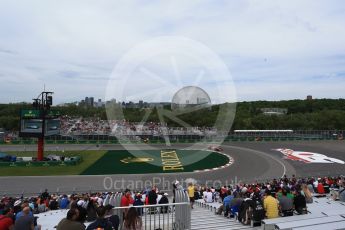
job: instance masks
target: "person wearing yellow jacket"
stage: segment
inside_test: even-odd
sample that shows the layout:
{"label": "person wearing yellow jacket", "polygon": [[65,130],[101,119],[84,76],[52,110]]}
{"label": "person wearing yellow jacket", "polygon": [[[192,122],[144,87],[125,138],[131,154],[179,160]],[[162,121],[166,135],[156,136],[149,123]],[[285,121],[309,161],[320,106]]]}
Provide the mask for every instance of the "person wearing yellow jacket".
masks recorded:
{"label": "person wearing yellow jacket", "polygon": [[264,208],[266,213],[266,217],[269,219],[273,218],[277,218],[279,216],[279,212],[278,205],[279,203],[277,199],[272,196],[270,190],[266,190],[265,192],[264,203]]}

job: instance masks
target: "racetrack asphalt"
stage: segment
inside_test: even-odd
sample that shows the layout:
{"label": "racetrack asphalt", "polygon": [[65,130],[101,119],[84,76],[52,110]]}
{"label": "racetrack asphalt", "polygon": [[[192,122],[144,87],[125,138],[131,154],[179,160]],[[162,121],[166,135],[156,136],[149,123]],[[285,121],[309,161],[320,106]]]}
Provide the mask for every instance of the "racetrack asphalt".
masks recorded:
{"label": "racetrack asphalt", "polygon": [[[340,159],[345,161],[345,141],[285,141],[283,142],[232,142],[223,144],[224,153],[229,155],[234,159],[234,163],[229,167],[213,171],[188,173],[160,174],[135,174],[127,175],[123,174],[119,175],[74,175],[70,176],[8,177],[0,177],[0,195],[4,194],[17,195],[23,193],[26,195],[34,195],[46,188],[51,192],[68,193],[77,192],[100,191],[110,190],[109,191],[122,190],[127,187],[141,189],[155,184],[162,190],[172,191],[172,184],[176,179],[183,182],[188,178],[193,178],[202,184],[206,183],[210,186],[218,186],[222,184],[229,184],[233,182],[246,181],[244,182],[264,181],[268,179],[279,178],[286,174],[288,177],[294,174],[299,177],[312,176],[340,175],[345,174],[345,165],[335,163],[331,164],[323,164],[319,163],[307,164],[300,162],[288,160],[283,158],[283,154],[272,149],[283,148],[320,153],[332,157]],[[127,150],[134,149],[150,149],[154,148],[163,149],[171,148],[178,149],[192,148],[193,149],[205,149],[210,144],[175,144],[170,147],[156,144],[152,145],[97,145],[74,145],[46,145],[45,150],[120,150],[126,148]],[[31,145],[4,145],[0,147],[0,152],[19,151],[35,151],[37,146]]]}

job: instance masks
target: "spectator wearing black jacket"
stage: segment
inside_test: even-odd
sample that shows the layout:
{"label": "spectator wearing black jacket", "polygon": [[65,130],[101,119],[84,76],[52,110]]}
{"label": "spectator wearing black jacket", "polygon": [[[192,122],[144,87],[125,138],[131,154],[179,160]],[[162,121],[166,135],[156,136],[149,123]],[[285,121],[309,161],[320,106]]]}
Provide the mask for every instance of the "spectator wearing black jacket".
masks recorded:
{"label": "spectator wearing black jacket", "polygon": [[[141,194],[137,194],[135,197],[135,199],[133,205],[136,206],[143,206],[144,204],[142,200],[140,199],[142,199],[142,195]],[[136,208],[138,215],[141,216],[143,212],[143,208]]]}
{"label": "spectator wearing black jacket", "polygon": [[106,210],[105,218],[107,218],[112,224],[114,230],[118,230],[120,222],[119,220],[119,216],[118,215],[114,215],[113,212],[113,206],[109,204],[105,206],[104,206]]}
{"label": "spectator wearing black jacket", "polygon": [[46,190],[41,194],[41,199],[45,200],[49,198],[50,198],[50,196],[48,192],[48,189],[44,189]]}
{"label": "spectator wearing black jacket", "polygon": [[[168,194],[166,193],[162,193],[162,196],[159,202],[159,204],[168,204],[169,202],[168,197],[167,199]],[[161,207],[161,213],[167,213],[168,211],[168,206],[163,206],[165,207]]]}
{"label": "spectator wearing black jacket", "polygon": [[[158,197],[155,190],[153,188],[148,194],[148,204],[151,205],[156,205],[157,203],[157,197]],[[155,212],[155,208],[149,208],[149,212],[152,213],[154,213]]]}
{"label": "spectator wearing black jacket", "polygon": [[96,220],[89,225],[86,230],[92,230],[96,229],[101,228],[105,230],[112,230],[113,228],[113,226],[111,222],[106,218],[105,219],[106,209],[104,206],[101,206],[96,209],[97,216],[98,216]]}
{"label": "spectator wearing black jacket", "polygon": [[294,208],[299,215],[303,214],[307,214],[306,200],[305,196],[302,195],[300,190],[298,190],[293,200]]}
{"label": "spectator wearing black jacket", "polygon": [[149,205],[153,205],[157,204],[157,195],[155,190],[153,188],[148,194],[148,203]]}

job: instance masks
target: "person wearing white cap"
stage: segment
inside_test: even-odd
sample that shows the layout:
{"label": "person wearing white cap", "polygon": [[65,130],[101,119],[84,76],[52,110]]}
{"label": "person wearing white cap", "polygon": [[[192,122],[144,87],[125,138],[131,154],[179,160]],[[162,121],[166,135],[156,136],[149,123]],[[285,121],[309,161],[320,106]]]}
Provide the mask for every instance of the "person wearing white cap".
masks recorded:
{"label": "person wearing white cap", "polygon": [[21,200],[17,200],[14,202],[14,206],[18,206],[21,205]]}
{"label": "person wearing white cap", "polygon": [[82,199],[78,201],[77,204],[78,206],[83,207],[85,205],[85,201]]}

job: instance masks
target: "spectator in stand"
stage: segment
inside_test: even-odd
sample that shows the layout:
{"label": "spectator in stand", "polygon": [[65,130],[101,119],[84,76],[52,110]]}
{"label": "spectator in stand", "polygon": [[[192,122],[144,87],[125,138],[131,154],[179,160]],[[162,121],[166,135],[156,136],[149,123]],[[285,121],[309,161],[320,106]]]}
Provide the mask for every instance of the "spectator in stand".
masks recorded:
{"label": "spectator in stand", "polygon": [[[173,184],[173,192],[177,191],[181,190],[179,191],[183,190],[183,188],[179,181],[177,179]],[[175,193],[174,194],[175,196]]]}
{"label": "spectator in stand", "polygon": [[194,199],[197,200],[202,199],[201,192],[201,190],[197,187],[195,187],[194,195]]}
{"label": "spectator in stand", "polygon": [[114,230],[118,230],[120,221],[119,220],[119,216],[117,215],[113,215],[113,206],[108,204],[108,205],[105,206],[106,211],[105,218],[107,218],[112,224]]}
{"label": "spectator in stand", "polygon": [[307,214],[306,199],[306,198],[302,193],[302,191],[298,190],[294,198],[293,203],[294,204],[294,208],[300,216],[302,214]]}
{"label": "spectator in stand", "polygon": [[[144,204],[144,202],[142,200],[142,196],[139,192],[135,197],[135,199],[133,205],[134,206],[143,206]],[[143,208],[137,208],[138,215],[141,216],[143,212]]]}
{"label": "spectator in stand", "polygon": [[290,188],[286,185],[282,185],[282,188],[278,190],[280,191],[276,193],[276,198],[278,198],[278,201],[281,196],[282,198],[282,191],[285,190],[286,192],[286,196],[292,200],[293,200],[294,196],[291,192]]}
{"label": "spectator in stand", "polygon": [[87,194],[83,194],[83,195],[77,203],[77,205],[86,209],[89,201],[89,198]]}
{"label": "spectator in stand", "polygon": [[77,206],[78,199],[73,193],[70,197],[70,201],[69,208],[71,209],[75,209]]}
{"label": "spectator in stand", "polygon": [[130,207],[132,208],[129,208],[128,212],[124,220],[122,229],[125,230],[141,230],[142,228],[142,221],[137,212],[135,208],[134,207]]}
{"label": "spectator in stand", "polygon": [[313,198],[312,194],[309,189],[307,185],[306,184],[302,184],[302,189],[301,194],[305,197],[306,203],[313,203]]}
{"label": "spectator in stand", "polygon": [[315,191],[313,185],[313,183],[312,182],[308,182],[307,185],[308,189],[312,195]]}
{"label": "spectator in stand", "polygon": [[43,199],[40,199],[40,203],[37,208],[39,213],[45,212],[48,211],[48,208],[47,208],[45,203]]}
{"label": "spectator in stand", "polygon": [[[157,203],[157,197],[158,197],[155,189],[153,187],[148,193],[147,197],[148,205],[156,205]],[[149,208],[149,213],[154,213],[156,209],[154,208]]]}
{"label": "spectator in stand", "polygon": [[239,222],[240,222],[245,225],[249,225],[252,219],[253,204],[253,200],[250,198],[250,194],[248,193],[243,193],[243,195],[244,199],[239,208],[238,217]]}
{"label": "spectator in stand", "polygon": [[40,199],[47,200],[50,196],[48,192],[48,189],[45,189],[45,190],[41,195],[40,197],[42,198]]}
{"label": "spectator in stand", "polygon": [[212,203],[213,201],[213,192],[212,194],[211,189],[208,188],[207,190],[208,191],[204,193],[204,201],[207,203]]}
{"label": "spectator in stand", "polygon": [[87,218],[87,212],[86,208],[79,206],[75,207],[78,209],[79,213],[77,220],[78,221],[82,224],[84,225],[85,222]]}
{"label": "spectator in stand", "polygon": [[38,205],[37,201],[32,205],[34,206],[32,210],[33,214],[39,214],[38,207]]}
{"label": "spectator in stand", "polygon": [[231,208],[231,212],[234,213],[238,212],[239,208],[241,205],[243,201],[243,197],[242,199],[241,194],[235,191],[233,194],[234,198],[232,199],[230,204]]}
{"label": "spectator in stand", "polygon": [[278,201],[271,195],[271,191],[270,190],[266,190],[265,192],[264,203],[264,208],[266,213],[266,217],[269,219],[278,217],[279,216]]}
{"label": "spectator in stand", "polygon": [[96,220],[97,218],[97,206],[95,202],[97,202],[93,199],[91,199],[88,203],[86,210],[87,210],[87,217],[86,221],[88,222],[92,222]]}
{"label": "spectator in stand", "polygon": [[53,196],[49,203],[49,209],[51,210],[55,210],[59,209],[57,199],[58,198],[54,196],[54,198]]}
{"label": "spectator in stand", "polygon": [[281,216],[285,217],[286,216],[292,216],[293,214],[293,200],[287,196],[288,193],[286,189],[283,189],[282,191],[282,195],[279,199],[278,197],[279,204],[279,208]]}
{"label": "spectator in stand", "polygon": [[261,222],[265,217],[265,211],[264,209],[262,200],[259,191],[255,191],[255,192],[251,194],[252,202],[253,213],[252,214],[252,219],[256,222],[262,223]]}
{"label": "spectator in stand", "polygon": [[157,197],[158,197],[155,189],[153,188],[149,191],[148,196],[148,203],[149,205],[153,205],[157,204]]}
{"label": "spectator in stand", "polygon": [[10,208],[7,207],[2,210],[2,215],[0,215],[0,230],[12,230],[14,229],[13,214],[13,210]]}
{"label": "spectator in stand", "polygon": [[324,192],[327,194],[331,193],[330,192],[330,187],[328,183],[326,182],[330,182],[329,181],[327,177],[325,181],[324,179],[322,184],[324,189]]}
{"label": "spectator in stand", "polygon": [[60,209],[67,209],[69,204],[69,202],[68,198],[66,194],[65,193],[59,201],[59,205]]}
{"label": "spectator in stand", "polygon": [[187,189],[188,194],[190,201],[190,205],[193,210],[193,206],[195,201],[194,197],[195,187],[193,184],[194,183],[189,183],[189,185]]}
{"label": "spectator in stand", "polygon": [[340,201],[345,202],[345,181],[343,181],[342,180],[341,185],[339,188],[339,194],[338,196]]}
{"label": "spectator in stand", "polygon": [[24,208],[28,207],[29,209],[29,216],[32,217],[33,217],[33,214],[30,210],[29,205],[30,204],[26,201],[25,200],[21,206],[21,211],[17,212],[17,213],[15,217],[16,221],[18,219],[26,213],[23,212]]}
{"label": "spectator in stand", "polygon": [[[159,202],[159,204],[168,204],[169,202],[167,195],[168,197],[168,193],[162,193],[162,197]],[[165,207],[161,207],[161,213],[166,213],[168,212],[168,208],[170,207],[167,206],[163,206]]]}
{"label": "spectator in stand", "polygon": [[[128,189],[126,189],[123,196],[122,195],[121,202],[121,207],[128,207],[134,203],[134,201],[132,197],[131,196],[131,191]],[[129,209],[124,209],[123,212],[124,210],[123,217],[124,215],[124,219],[127,214],[128,210]]]}
{"label": "spectator in stand", "polygon": [[56,230],[85,230],[85,226],[81,223],[78,221],[77,221],[79,217],[79,210],[74,208],[71,208],[67,213],[67,217],[61,220],[58,225],[57,224]]}
{"label": "spectator in stand", "polygon": [[87,227],[87,230],[101,229],[108,230],[112,230],[113,228],[112,224],[106,217],[105,219],[106,209],[104,206],[101,206],[96,209],[97,215],[97,219],[93,222]]}
{"label": "spectator in stand", "polygon": [[227,191],[228,191],[226,187],[227,186],[223,186],[220,191],[220,197],[222,201],[223,201],[226,196],[227,196]]}
{"label": "spectator in stand", "polygon": [[321,195],[324,194],[325,194],[324,186],[323,185],[321,181],[322,180],[318,180],[317,191],[317,193]]}
{"label": "spectator in stand", "polygon": [[34,222],[34,218],[31,214],[30,216],[30,209],[27,205],[26,207],[24,207],[21,213],[23,213],[15,220],[14,230],[34,230],[38,229],[39,230],[41,229],[40,226],[36,226],[36,228],[35,229]]}
{"label": "spectator in stand", "polygon": [[227,191],[227,195],[224,199],[223,202],[223,206],[225,211],[224,212],[224,216],[228,217],[226,216],[228,216],[230,211],[231,211],[231,203],[234,198],[232,194],[231,190],[229,190]]}

